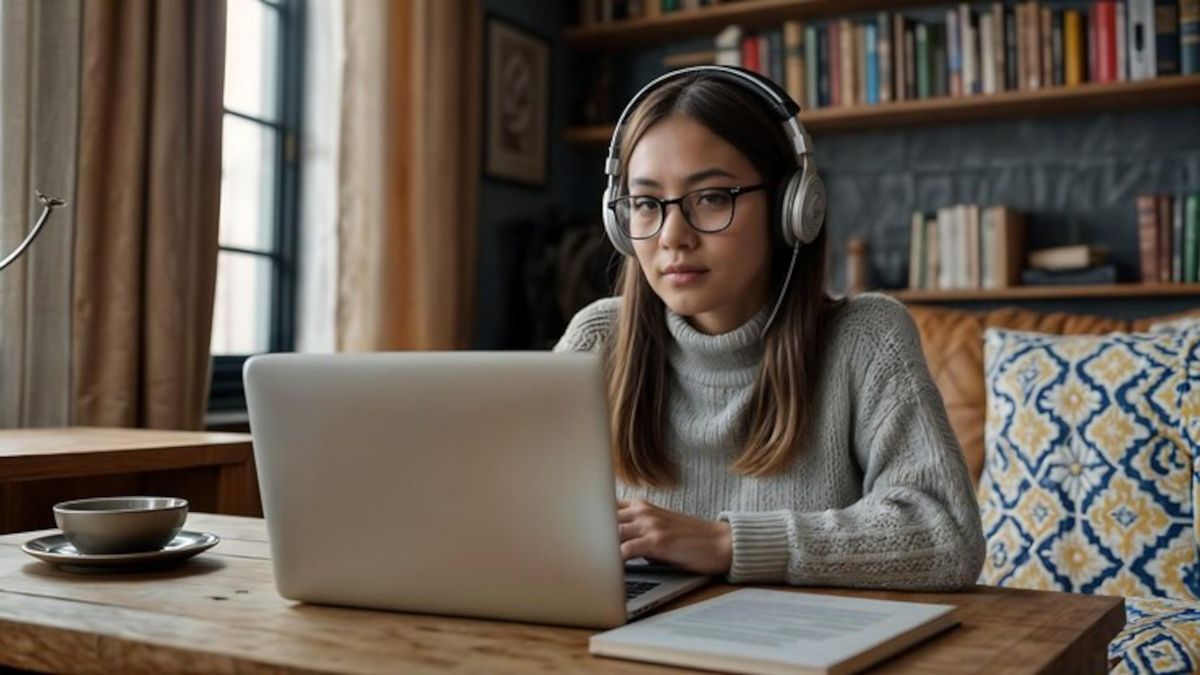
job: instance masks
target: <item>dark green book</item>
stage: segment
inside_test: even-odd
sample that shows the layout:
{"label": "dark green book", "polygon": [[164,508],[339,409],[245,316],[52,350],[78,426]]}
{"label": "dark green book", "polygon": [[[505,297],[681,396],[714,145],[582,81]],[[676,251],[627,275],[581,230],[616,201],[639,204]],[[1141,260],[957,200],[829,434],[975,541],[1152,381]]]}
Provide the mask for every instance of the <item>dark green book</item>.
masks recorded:
{"label": "dark green book", "polygon": [[1200,193],[1187,194],[1184,210],[1184,248],[1185,254],[1183,281],[1188,282],[1200,282]]}

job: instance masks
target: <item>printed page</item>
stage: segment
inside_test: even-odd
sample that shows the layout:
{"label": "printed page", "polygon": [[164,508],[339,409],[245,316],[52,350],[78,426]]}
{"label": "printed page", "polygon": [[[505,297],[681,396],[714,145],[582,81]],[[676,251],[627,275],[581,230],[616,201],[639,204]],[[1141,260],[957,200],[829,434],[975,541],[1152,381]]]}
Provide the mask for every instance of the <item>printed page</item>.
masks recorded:
{"label": "printed page", "polygon": [[952,612],[953,606],[872,600],[759,589],[744,589],[662,615],[631,624],[594,637],[596,643],[667,649],[770,661],[820,668],[834,665],[890,639]]}

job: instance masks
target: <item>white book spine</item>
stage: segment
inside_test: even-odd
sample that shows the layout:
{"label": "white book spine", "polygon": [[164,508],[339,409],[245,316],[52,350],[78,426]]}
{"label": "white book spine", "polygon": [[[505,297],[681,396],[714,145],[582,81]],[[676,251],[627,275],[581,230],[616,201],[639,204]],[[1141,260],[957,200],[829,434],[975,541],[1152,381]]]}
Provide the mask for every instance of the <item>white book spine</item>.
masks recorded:
{"label": "white book spine", "polygon": [[979,53],[976,31],[971,24],[971,11],[969,5],[962,3],[960,7],[960,30],[963,68],[963,85],[964,93],[968,95],[979,93],[980,89],[980,82],[978,69]]}
{"label": "white book spine", "polygon": [[995,94],[997,90],[996,84],[994,50],[995,49],[993,20],[991,15],[984,15],[979,18],[980,46],[982,69],[982,87],[985,94]]}

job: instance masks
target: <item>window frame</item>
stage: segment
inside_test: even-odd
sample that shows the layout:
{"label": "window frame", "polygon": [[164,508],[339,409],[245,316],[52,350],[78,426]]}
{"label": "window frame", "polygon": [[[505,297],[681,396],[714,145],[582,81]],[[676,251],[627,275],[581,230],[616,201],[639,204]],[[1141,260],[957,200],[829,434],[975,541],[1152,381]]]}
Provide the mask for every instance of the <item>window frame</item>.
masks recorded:
{"label": "window frame", "polygon": [[[279,69],[276,122],[223,107],[222,124],[228,115],[277,130],[278,135],[275,150],[275,176],[271,194],[275,201],[273,231],[275,244],[270,251],[249,250],[233,246],[219,245],[219,251],[264,257],[272,262],[268,352],[286,352],[295,350],[298,242],[299,238],[300,133],[302,120],[305,18],[304,0],[255,0],[279,16]],[[208,408],[210,420],[215,412],[226,418],[231,413],[245,413],[246,407],[242,371],[245,363],[253,354],[213,355]]]}

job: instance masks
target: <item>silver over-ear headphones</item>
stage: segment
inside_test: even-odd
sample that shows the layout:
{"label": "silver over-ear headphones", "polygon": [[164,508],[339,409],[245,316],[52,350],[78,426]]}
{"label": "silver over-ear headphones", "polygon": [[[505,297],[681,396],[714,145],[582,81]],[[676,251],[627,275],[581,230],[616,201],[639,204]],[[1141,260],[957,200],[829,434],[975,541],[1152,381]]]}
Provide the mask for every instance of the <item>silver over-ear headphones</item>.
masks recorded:
{"label": "silver over-ear headphones", "polygon": [[632,242],[617,224],[614,201],[620,196],[621,186],[619,149],[624,128],[630,114],[648,94],[665,82],[697,73],[702,73],[742,87],[759,98],[782,124],[791,139],[797,162],[797,169],[784,178],[777,196],[783,239],[788,246],[794,248],[810,243],[817,237],[825,219],[826,205],[825,187],[818,173],[811,141],[799,119],[800,106],[775,82],[749,70],[735,67],[714,65],[683,68],[660,76],[641,89],[628,103],[616,123],[604,169],[607,176],[607,186],[603,194],[602,215],[605,230],[614,247],[625,256],[634,256]]}

